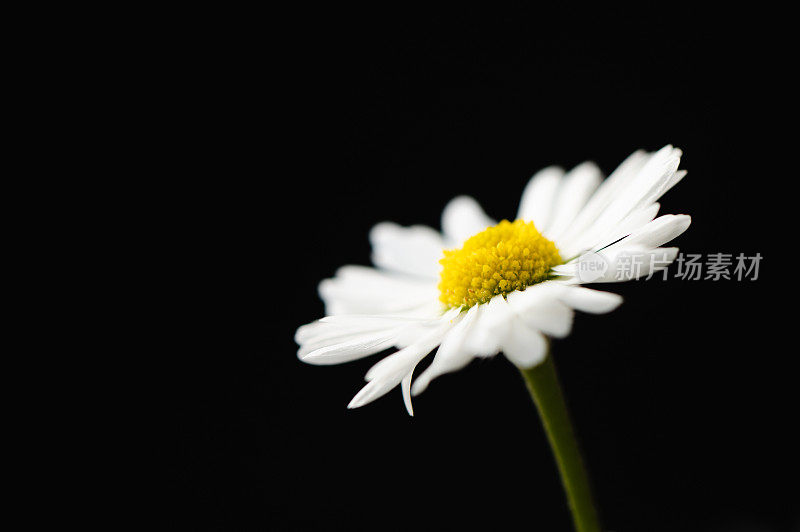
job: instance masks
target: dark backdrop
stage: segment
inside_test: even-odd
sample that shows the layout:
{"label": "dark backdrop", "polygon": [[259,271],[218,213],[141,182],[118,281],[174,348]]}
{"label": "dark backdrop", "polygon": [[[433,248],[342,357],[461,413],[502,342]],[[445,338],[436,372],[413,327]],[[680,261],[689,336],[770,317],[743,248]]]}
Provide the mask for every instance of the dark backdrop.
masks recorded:
{"label": "dark backdrop", "polygon": [[368,230],[382,220],[439,227],[441,208],[456,194],[472,194],[494,218],[514,217],[524,184],[541,166],[595,161],[607,174],[635,148],[654,150],[669,142],[683,149],[687,178],[662,199],[662,213],[691,213],[693,226],[674,242],[686,253],[763,254],[758,282],[645,281],[600,286],[625,296],[625,305],[607,316],[578,315],[572,335],[553,344],[557,364],[592,476],[606,529],[617,531],[792,530],[799,518],[795,375],[789,364],[797,349],[783,341],[787,321],[778,301],[791,295],[780,274],[789,257],[776,246],[789,246],[792,211],[783,205],[795,170],[778,163],[780,128],[789,110],[781,100],[783,60],[778,46],[752,34],[762,23],[745,16],[698,21],[692,12],[675,19],[620,10],[564,16],[345,12],[333,10],[294,21],[276,40],[243,39],[233,29],[226,71],[233,74],[221,106],[234,117],[222,133],[229,156],[225,174],[217,177],[201,212],[212,246],[202,256],[211,292],[220,298],[209,318],[190,331],[193,346],[172,349],[179,385],[172,393],[164,449],[169,456],[167,491],[179,523],[189,516],[214,529],[325,530],[491,529],[569,530],[569,515],[543,431],[516,370],[500,356],[438,379],[415,402],[416,418],[406,416],[399,390],[355,412],[345,409],[375,358],[336,367],[305,366],[295,358],[294,329],[324,315],[315,286],[342,264],[369,264]]}

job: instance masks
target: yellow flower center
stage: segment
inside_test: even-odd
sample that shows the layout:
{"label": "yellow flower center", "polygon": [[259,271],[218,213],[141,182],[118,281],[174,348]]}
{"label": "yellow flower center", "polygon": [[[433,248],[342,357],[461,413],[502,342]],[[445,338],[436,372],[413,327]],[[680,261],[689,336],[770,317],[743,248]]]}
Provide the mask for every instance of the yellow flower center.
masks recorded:
{"label": "yellow flower center", "polygon": [[440,300],[450,308],[471,306],[488,302],[495,295],[506,294],[546,280],[552,267],[563,262],[554,243],[541,235],[532,222],[503,220],[498,224],[470,237],[460,249],[444,251],[444,258],[439,261],[443,266],[439,286]]}

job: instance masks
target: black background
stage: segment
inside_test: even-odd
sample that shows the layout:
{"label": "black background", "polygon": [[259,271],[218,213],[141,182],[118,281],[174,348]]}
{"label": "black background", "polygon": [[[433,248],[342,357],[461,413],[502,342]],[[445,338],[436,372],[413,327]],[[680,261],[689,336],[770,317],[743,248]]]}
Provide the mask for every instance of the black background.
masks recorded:
{"label": "black background", "polygon": [[369,264],[368,230],[382,220],[439,227],[440,210],[456,194],[473,195],[496,220],[514,216],[524,184],[535,171],[551,163],[568,167],[592,159],[608,174],[634,149],[656,150],[669,142],[683,149],[688,176],[661,200],[661,213],[691,213],[694,224],[674,243],[687,253],[763,254],[759,281],[646,281],[599,286],[623,295],[626,303],[610,315],[578,315],[571,336],[552,345],[607,529],[615,531],[788,531],[799,524],[795,378],[790,363],[797,350],[781,340],[789,322],[778,302],[789,294],[787,266],[791,210],[783,206],[792,170],[778,162],[785,118],[782,47],[755,33],[765,24],[744,14],[697,20],[698,13],[637,13],[621,9],[595,13],[545,14],[318,12],[290,23],[275,41],[255,47],[233,29],[224,71],[231,75],[216,109],[225,119],[225,174],[215,178],[198,214],[209,241],[198,258],[206,269],[198,290],[216,298],[208,317],[187,331],[187,342],[169,346],[174,364],[163,381],[171,389],[161,449],[168,460],[165,504],[175,511],[176,524],[191,518],[212,529],[325,530],[490,529],[569,530],[569,515],[547,442],[518,373],[503,357],[474,363],[461,372],[439,378],[415,402],[415,418],[406,415],[399,390],[359,410],[345,409],[376,357],[342,366],[312,367],[295,359],[294,329],[324,315],[315,285],[344,264]]}

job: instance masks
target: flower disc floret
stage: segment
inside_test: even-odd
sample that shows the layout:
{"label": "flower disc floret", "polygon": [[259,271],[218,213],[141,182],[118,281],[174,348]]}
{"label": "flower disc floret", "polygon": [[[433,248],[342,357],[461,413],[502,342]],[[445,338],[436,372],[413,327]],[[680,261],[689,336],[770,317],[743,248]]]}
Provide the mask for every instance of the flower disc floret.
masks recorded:
{"label": "flower disc floret", "polygon": [[541,235],[532,222],[505,220],[469,238],[460,249],[446,250],[440,262],[443,266],[439,285],[440,299],[448,308],[463,307],[468,308],[476,304],[486,303],[494,296],[524,289],[548,278],[552,267],[563,262],[554,243]]}

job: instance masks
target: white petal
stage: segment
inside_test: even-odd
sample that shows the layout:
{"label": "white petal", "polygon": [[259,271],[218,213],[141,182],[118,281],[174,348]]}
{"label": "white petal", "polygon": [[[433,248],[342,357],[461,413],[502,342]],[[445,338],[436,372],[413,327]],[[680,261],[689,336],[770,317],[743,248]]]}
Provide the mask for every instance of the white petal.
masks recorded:
{"label": "white petal", "polygon": [[687,215],[664,215],[652,221],[618,242],[608,247],[611,249],[636,246],[647,248],[654,248],[659,246],[672,240],[687,230],[691,223],[691,217]]}
{"label": "white petal", "polygon": [[378,371],[373,371],[379,365],[373,366],[371,378],[368,379],[368,384],[364,386],[348,404],[348,408],[358,408],[384,395],[399,384],[408,374],[412,373],[417,363],[428,354],[433,347],[425,343],[420,343],[409,346],[381,360],[378,364],[383,364]]}
{"label": "white petal", "polygon": [[500,340],[506,336],[514,316],[505,299],[501,294],[492,298],[488,304],[477,305],[474,322],[469,329],[464,340],[464,349],[477,357],[486,358],[496,355],[501,349]]}
{"label": "white petal", "polygon": [[611,227],[620,221],[637,207],[645,206],[656,201],[666,185],[677,170],[680,161],[681,151],[667,145],[651,157],[625,190],[621,191],[619,195],[598,218],[594,225],[601,232]]}
{"label": "white petal", "polygon": [[442,337],[459,321],[457,319],[454,323],[441,320],[438,327],[411,345],[397,352],[386,357],[370,368],[365,377],[366,380],[371,381],[399,371],[403,374],[398,379],[396,384],[400,383],[401,378],[405,376],[420,360],[442,341]]}
{"label": "white petal", "polygon": [[405,406],[407,411],[409,415],[413,417],[413,408],[410,389],[411,381],[413,374],[413,370],[405,376],[401,382],[401,388]]}
{"label": "white petal", "polygon": [[[619,188],[614,198],[604,207],[594,220],[587,224],[586,219],[573,225],[577,228],[572,230],[562,239],[570,249],[575,247],[574,239],[579,237],[583,243],[590,247],[598,243],[598,239],[604,234],[612,230],[633,211],[647,206],[655,202],[664,191],[666,187],[672,180],[680,162],[681,151],[670,146],[666,146],[656,153],[649,157],[645,163],[627,183],[624,188]],[[574,232],[579,226],[581,232]]]}
{"label": "white petal", "polygon": [[412,318],[402,316],[354,315],[327,316],[313,323],[300,327],[294,337],[300,346],[298,356],[302,361],[313,364],[333,364],[346,362],[365,357],[404,342],[406,338],[416,339],[429,333],[432,327],[439,323],[440,319]]}
{"label": "white petal", "polygon": [[574,275],[575,265],[580,257],[576,257],[565,264],[562,264],[552,267],[551,272],[557,275]]}
{"label": "white petal", "polygon": [[392,347],[395,331],[381,331],[376,333],[365,333],[338,343],[321,345],[303,346],[298,352],[298,357],[304,362],[319,365],[326,365],[344,363],[362,358]]}
{"label": "white petal", "polygon": [[508,295],[508,304],[514,312],[526,326],[543,332],[554,337],[563,337],[569,334],[572,325],[573,317],[573,311],[556,297],[562,290],[557,290],[553,283],[535,285],[523,291],[514,292]]}
{"label": "white petal", "polygon": [[475,305],[475,321],[464,340],[464,349],[478,357],[486,358],[497,354],[500,350],[499,342],[492,335],[488,323],[492,321],[487,318],[488,308],[488,304]]}
{"label": "white petal", "polygon": [[679,170],[672,176],[662,190],[661,195],[665,194],[668,191],[672,188],[679,182],[684,178],[688,171],[685,170]]}
{"label": "white petal", "polygon": [[546,228],[550,217],[559,183],[565,171],[558,167],[552,166],[539,171],[530,180],[524,189],[517,217],[527,221],[532,221],[540,232]]}
{"label": "white petal", "polygon": [[578,215],[566,233],[562,237],[564,246],[571,245],[570,240],[582,234],[593,225],[597,218],[622,190],[626,189],[652,155],[640,150],[630,155],[622,164],[603,181]]}
{"label": "white petal", "polygon": [[326,306],[326,313],[330,315],[341,314],[392,314],[418,308],[438,299],[438,291],[434,280],[407,276],[360,266],[346,266],[339,269],[333,278],[324,280],[319,284],[319,293]]}
{"label": "white petal", "polygon": [[[539,332],[526,326],[513,310],[511,305],[501,296],[495,296],[487,305],[481,305],[483,312],[479,316],[471,330],[484,334],[492,339],[487,345],[495,344],[497,350],[502,350],[511,361],[521,367],[531,367],[539,363],[544,357],[546,353],[546,341]],[[469,338],[464,345],[470,345]]]}
{"label": "white petal", "polygon": [[393,388],[397,386],[402,379],[402,377],[395,380],[391,380],[387,379],[368,382],[353,398],[347,406],[348,409],[358,408],[367,404],[379,398],[387,393]]}
{"label": "white petal", "polygon": [[589,313],[600,314],[609,312],[617,308],[622,303],[623,298],[617,294],[602,291],[594,290],[578,286],[567,286],[558,295],[559,300],[574,309]]}
{"label": "white petal", "polygon": [[419,339],[424,337],[429,333],[437,329],[444,324],[455,325],[458,321],[460,313],[460,309],[451,309],[442,316],[440,307],[436,318],[432,319],[425,319],[417,324],[413,324],[400,330],[396,336],[395,345],[401,349],[419,341]]}
{"label": "white petal", "polygon": [[297,344],[301,344],[312,339],[323,331],[326,328],[319,320],[311,323],[300,326],[295,333],[294,339]]}
{"label": "white petal", "polygon": [[433,379],[445,373],[452,372],[462,368],[468,364],[475,355],[469,350],[465,348],[465,341],[476,318],[480,304],[470,308],[462,320],[447,333],[439,347],[432,363],[416,380],[412,388],[412,392],[415,396],[424,391]]}
{"label": "white petal", "polygon": [[553,211],[544,231],[545,236],[557,243],[564,232],[568,228],[602,180],[602,174],[600,170],[594,163],[586,162],[576,167],[564,176],[559,187],[554,204]]}
{"label": "white petal", "polygon": [[341,327],[345,327],[349,326],[368,329],[379,327],[388,327],[410,323],[424,323],[434,321],[438,321],[424,318],[388,315],[339,315],[325,316],[318,321],[325,324],[331,324]]}
{"label": "white petal", "polygon": [[506,336],[513,320],[513,313],[504,297],[501,294],[492,298],[486,306],[485,311],[481,317],[479,325],[483,329],[496,341]]}
{"label": "white petal", "polygon": [[302,345],[329,340],[334,340],[345,336],[349,336],[366,332],[389,329],[402,326],[403,322],[398,321],[393,318],[380,322],[360,320],[352,320],[349,322],[337,322],[331,323],[324,318],[299,327],[294,338],[297,344]]}
{"label": "white petal", "polygon": [[367,373],[365,378],[368,382],[348,404],[348,408],[357,408],[369,403],[382,396],[402,382],[412,372],[416,366],[441,340],[444,334],[455,324],[455,320],[449,320],[445,314],[439,322],[438,326],[425,337],[403,349],[386,357],[373,366]]}
{"label": "white petal", "polygon": [[596,251],[613,243],[628,235],[646,225],[654,219],[660,207],[659,203],[654,203],[644,207],[636,209],[627,216],[615,226],[607,231],[603,235],[598,237],[597,233],[586,235],[572,239],[570,246],[562,246],[560,249],[563,257],[574,257],[591,249]]}
{"label": "white petal", "polygon": [[439,277],[440,266],[439,261],[443,255],[444,243],[439,233],[432,228],[423,226],[402,227],[393,223],[385,222],[377,225],[370,231],[370,238],[373,248],[372,259],[375,265],[388,270],[435,279]]}
{"label": "white petal", "polygon": [[633,211],[620,222],[617,226],[600,238],[598,242],[592,249],[600,249],[621,239],[640,229],[653,221],[660,207],[660,203],[654,203],[644,207]]}
{"label": "white petal", "polygon": [[398,327],[375,327],[368,329],[364,328],[344,327],[331,328],[313,338],[300,342],[300,347],[297,354],[301,360],[309,353],[321,348],[349,342],[369,334],[387,336],[395,334],[402,328]]}
{"label": "white petal", "polygon": [[442,215],[442,225],[443,231],[448,241],[448,245],[453,247],[459,246],[470,237],[497,223],[486,215],[476,200],[467,196],[459,196],[450,201],[445,208]]}
{"label": "white petal", "polygon": [[512,326],[508,334],[503,342],[503,352],[508,359],[518,367],[527,369],[535,366],[541,363],[545,358],[547,354],[547,342],[543,335],[537,331],[529,328],[518,320]]}

